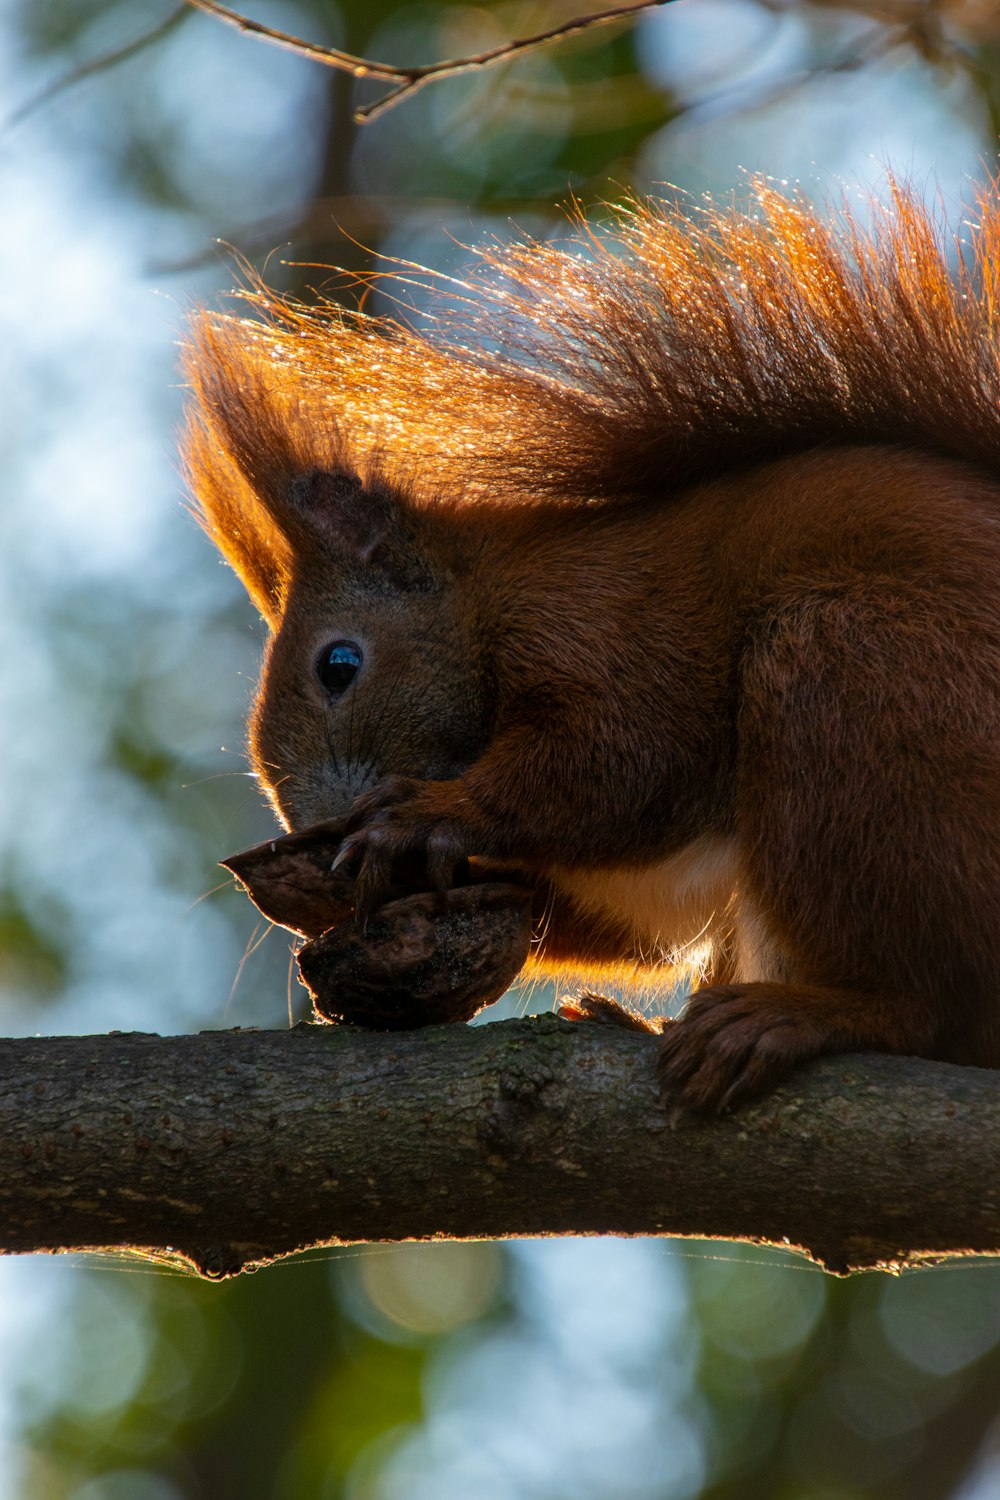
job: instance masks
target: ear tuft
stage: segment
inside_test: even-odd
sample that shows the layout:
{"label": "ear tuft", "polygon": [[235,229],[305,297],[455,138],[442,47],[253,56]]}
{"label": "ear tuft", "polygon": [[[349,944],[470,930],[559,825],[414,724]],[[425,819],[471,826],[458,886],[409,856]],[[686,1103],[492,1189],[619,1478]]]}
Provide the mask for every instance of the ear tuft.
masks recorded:
{"label": "ear tuft", "polygon": [[184,447],[185,469],[202,525],[237,571],[273,630],[280,621],[292,576],[299,566],[324,556],[336,566],[354,571],[368,588],[383,592],[431,592],[437,579],[423,546],[420,510],[403,485],[387,481],[371,439],[357,451],[316,380],[309,350],[297,342],[277,350],[270,341],[273,328],[203,313],[195,319],[185,361],[192,397]]}

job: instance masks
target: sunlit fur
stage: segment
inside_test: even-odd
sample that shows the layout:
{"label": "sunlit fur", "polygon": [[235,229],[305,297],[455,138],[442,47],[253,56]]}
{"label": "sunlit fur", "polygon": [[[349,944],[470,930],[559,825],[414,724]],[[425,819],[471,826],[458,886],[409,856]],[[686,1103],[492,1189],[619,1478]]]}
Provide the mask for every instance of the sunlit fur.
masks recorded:
{"label": "sunlit fur", "polygon": [[[667,1073],[694,1105],[717,1104],[762,1086],[798,1056],[863,1046],[1000,1065],[1000,195],[988,188],[957,246],[949,245],[916,195],[890,182],[885,203],[825,217],[760,181],[749,206],[676,211],[634,203],[598,229],[581,221],[565,246],[521,242],[488,250],[463,282],[409,270],[435,293],[421,331],[321,304],[310,308],[255,289],[245,317],[205,312],[196,320],[186,360],[193,393],[185,463],[206,530],[235,567],[275,634],[253,732],[258,765],[287,822],[322,813],[326,725],[304,705],[303,666],[341,567],[290,514],[288,488],[309,471],[356,471],[392,492],[387,531],[399,567],[408,537],[434,585],[385,626],[383,647],[421,643],[429,692],[394,714],[384,747],[366,750],[361,791],[386,772],[419,779],[411,738],[431,735],[439,702],[459,744],[463,705],[473,703],[475,758],[412,789],[383,821],[405,848],[443,828],[458,850],[522,861],[549,885],[538,963],[632,973],[708,936],[712,979],[664,1044]],[[657,929],[681,912],[685,931]]]}
{"label": "sunlit fur", "polygon": [[1000,197],[993,188],[981,196],[955,273],[929,211],[914,195],[891,183],[885,205],[869,204],[874,226],[864,230],[846,210],[831,223],[759,180],[749,212],[706,205],[688,218],[653,205],[632,205],[599,231],[584,225],[565,248],[524,242],[482,252],[480,267],[461,283],[424,274],[436,295],[425,333],[321,303],[310,308],[261,289],[245,295],[255,319],[204,312],[195,322],[187,362],[196,400],[186,442],[188,472],[208,530],[269,613],[288,564],[253,485],[280,485],[288,474],[337,460],[345,433],[354,463],[384,452],[417,476],[425,493],[510,503],[544,494],[570,500],[677,489],[697,477],[822,442],[914,442],[996,467],[1000,461],[998,325],[1000,318]]}

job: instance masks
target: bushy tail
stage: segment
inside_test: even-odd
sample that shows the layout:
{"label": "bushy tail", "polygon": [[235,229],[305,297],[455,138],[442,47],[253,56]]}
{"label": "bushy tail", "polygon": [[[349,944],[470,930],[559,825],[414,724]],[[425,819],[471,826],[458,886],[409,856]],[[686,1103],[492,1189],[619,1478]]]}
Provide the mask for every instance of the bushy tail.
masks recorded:
{"label": "bushy tail", "polygon": [[702,207],[689,216],[654,205],[631,204],[598,230],[579,219],[575,239],[561,249],[534,241],[486,250],[467,281],[426,276],[435,293],[426,333],[323,303],[311,308],[258,289],[246,295],[253,317],[203,313],[195,322],[187,363],[196,399],[187,448],[191,477],[209,528],[243,573],[256,549],[279,542],[255,534],[253,488],[348,451],[360,466],[377,454],[415,473],[426,494],[523,500],[542,495],[574,501],[645,491],[663,493],[700,476],[817,444],[876,441],[917,444],[1000,469],[1000,190],[985,189],[953,268],[934,218],[911,191],[890,182],[886,203],[871,205],[871,228],[845,210],[825,221],[801,198],[785,196],[758,180],[749,209]]}

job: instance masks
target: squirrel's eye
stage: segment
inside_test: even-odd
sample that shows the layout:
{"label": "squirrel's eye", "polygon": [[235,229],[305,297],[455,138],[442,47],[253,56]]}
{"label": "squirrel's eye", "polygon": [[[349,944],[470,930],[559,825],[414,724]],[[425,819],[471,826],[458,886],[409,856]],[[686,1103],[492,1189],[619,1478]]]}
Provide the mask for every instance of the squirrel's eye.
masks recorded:
{"label": "squirrel's eye", "polygon": [[337,641],[323,649],[317,662],[317,673],[324,688],[332,697],[340,696],[350,685],[361,667],[363,655],[359,646],[350,641]]}

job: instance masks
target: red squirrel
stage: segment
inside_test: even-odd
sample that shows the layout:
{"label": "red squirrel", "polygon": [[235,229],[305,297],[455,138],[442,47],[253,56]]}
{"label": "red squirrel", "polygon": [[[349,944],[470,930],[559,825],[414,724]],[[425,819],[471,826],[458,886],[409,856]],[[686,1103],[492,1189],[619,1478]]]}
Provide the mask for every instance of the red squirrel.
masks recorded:
{"label": "red squirrel", "polygon": [[441,281],[428,336],[393,320],[251,292],[258,318],[202,313],[187,354],[193,397],[185,460],[205,529],[237,571],[272,632],[249,733],[252,762],[282,821],[292,829],[347,813],[362,908],[377,905],[397,857],[423,855],[430,887],[446,888],[467,856],[512,862],[546,893],[530,971],[672,982],[685,962],[700,979],[680,1019],[650,1023],[587,994],[564,1013],[658,1028],[663,1087],[682,1109],[717,1110],[768,1087],[798,1061],[826,1052],[870,1049],[1000,1067],[1000,190],[988,189],[954,270],[925,207],[894,183],[868,230],[846,211],[834,221],[758,182],[751,212],[708,207],[692,218],[658,206],[631,205],[604,231],[585,224],[568,248],[526,242],[488,251],[468,282]]}

